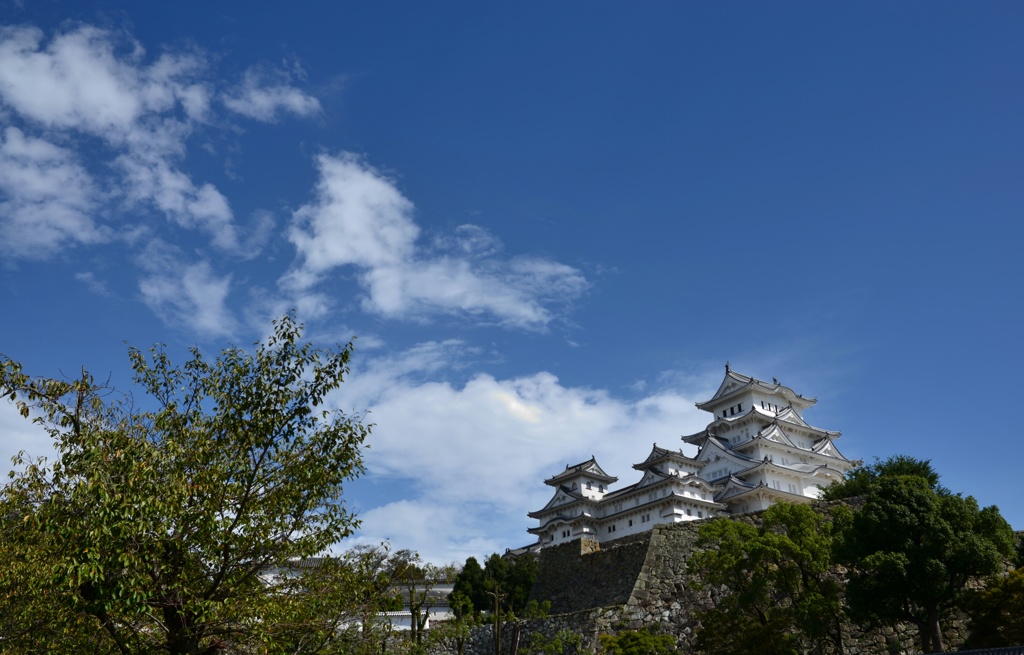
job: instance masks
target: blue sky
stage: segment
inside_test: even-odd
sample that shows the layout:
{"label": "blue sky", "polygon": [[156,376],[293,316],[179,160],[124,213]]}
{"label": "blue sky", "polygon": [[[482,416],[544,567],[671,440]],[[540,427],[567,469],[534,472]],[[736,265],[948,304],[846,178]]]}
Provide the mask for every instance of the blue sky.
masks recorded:
{"label": "blue sky", "polygon": [[[459,560],[529,543],[527,514],[549,499],[543,478],[592,455],[625,485],[653,442],[671,448],[709,420],[693,404],[711,396],[728,360],[738,372],[780,381],[820,403],[805,414],[810,423],[845,433],[837,445],[852,460],[902,453],[932,460],[948,487],[999,507],[1017,530],[1024,527],[1019,491],[1017,412],[1022,394],[1022,211],[1024,200],[1024,7],[1011,2],[805,3],[299,3],[286,12],[252,3],[0,2],[0,301],[0,351],[41,376],[88,370],[122,387],[129,383],[126,346],[164,342],[180,361],[191,344],[210,352],[260,339],[274,316],[294,307],[316,341],[333,344],[358,334],[354,373],[333,403],[375,422],[365,477],[350,485],[345,498],[364,518],[358,541],[389,540],[435,561]],[[0,406],[0,455],[47,452],[48,445],[7,406]]]}

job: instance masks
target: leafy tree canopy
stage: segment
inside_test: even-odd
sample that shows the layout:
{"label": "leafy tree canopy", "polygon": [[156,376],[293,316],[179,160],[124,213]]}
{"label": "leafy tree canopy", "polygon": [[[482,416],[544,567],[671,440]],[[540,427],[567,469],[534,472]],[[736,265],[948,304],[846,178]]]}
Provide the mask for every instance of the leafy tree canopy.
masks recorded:
{"label": "leafy tree canopy", "polygon": [[764,512],[760,526],[729,519],[711,521],[701,526],[697,544],[700,549],[690,559],[690,568],[701,572],[704,582],[726,592],[716,595],[715,606],[697,613],[702,626],[697,636],[697,648],[707,653],[755,652],[785,655],[798,652],[822,652],[830,643],[841,653],[842,643],[839,622],[841,615],[841,584],[831,571],[831,526],[828,519],[805,505],[778,503]]}
{"label": "leafy tree canopy", "polygon": [[994,506],[981,509],[973,498],[951,493],[937,485],[937,478],[879,471],[868,487],[864,503],[856,512],[839,512],[836,521],[843,525],[837,539],[836,550],[838,558],[852,568],[846,596],[854,619],[876,621],[888,624],[906,621],[918,626],[923,652],[943,651],[943,642],[940,622],[944,612],[956,604],[968,580],[997,572],[1004,559],[1012,554],[1016,539],[1012,529]]}
{"label": "leafy tree canopy", "polygon": [[859,466],[847,471],[843,480],[826,487],[821,495],[824,500],[837,500],[866,495],[880,478],[902,476],[918,477],[924,480],[930,488],[940,493],[947,493],[946,489],[939,485],[939,475],[931,465],[930,460],[922,460],[904,455],[895,455],[885,460],[877,460],[871,464]]}
{"label": "leafy tree canopy", "polygon": [[[0,495],[2,561],[0,634],[15,636],[29,624],[12,607],[28,608],[45,625],[39,634],[69,629],[95,652],[195,654],[246,648],[257,650],[288,645],[295,652],[323,651],[333,639],[342,602],[329,609],[306,594],[280,593],[308,573],[292,563],[317,555],[350,533],[357,522],[341,500],[344,483],[362,471],[361,448],[369,429],[357,418],[323,408],[328,394],[338,388],[348,370],[351,346],[326,351],[301,340],[302,329],[290,315],[275,322],[273,333],[251,353],[230,347],[210,362],[195,348],[187,364],[176,368],[162,349],[129,351],[135,382],[148,398],[142,405],[97,384],[88,373],[73,381],[31,377],[13,360],[0,358],[0,390],[50,433],[59,456],[51,465],[19,457],[20,468]],[[318,569],[319,583],[345,582],[333,589],[356,589],[351,569],[328,566]],[[75,650],[74,639],[67,639],[50,652]],[[10,641],[2,649],[17,652]]]}
{"label": "leafy tree canopy", "polygon": [[468,559],[455,579],[453,590],[471,603],[473,614],[478,615],[482,612],[495,610],[495,598],[497,595],[499,611],[519,615],[525,612],[534,581],[539,571],[539,561],[533,554],[526,554],[508,558],[504,558],[495,553],[488,558],[483,568],[473,556]]}
{"label": "leafy tree canopy", "polygon": [[648,630],[625,630],[613,635],[600,635],[599,639],[602,652],[606,655],[672,655],[678,652],[674,638],[667,634],[656,634]]}

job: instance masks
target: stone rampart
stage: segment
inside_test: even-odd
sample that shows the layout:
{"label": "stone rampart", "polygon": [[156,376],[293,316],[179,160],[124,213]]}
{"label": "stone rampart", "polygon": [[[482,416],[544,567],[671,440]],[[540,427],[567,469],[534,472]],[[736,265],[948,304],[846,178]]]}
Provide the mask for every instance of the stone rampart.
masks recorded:
{"label": "stone rampart", "polygon": [[[580,636],[582,652],[594,652],[598,645],[598,636],[626,629],[649,629],[674,636],[681,653],[694,652],[695,635],[699,627],[694,610],[710,606],[717,591],[702,582],[688,570],[689,557],[694,553],[699,529],[705,520],[684,523],[655,525],[649,532],[602,544],[584,539],[546,548],[541,551],[540,570],[531,598],[552,603],[551,615],[543,619],[507,624],[503,631],[503,654],[526,653],[531,634],[539,634],[550,640],[562,630]],[[844,626],[844,652],[851,655],[912,655],[919,652],[917,630],[909,625],[865,631],[853,625]],[[474,630],[464,655],[492,655],[494,651],[492,626],[481,626]],[[945,642],[948,649],[959,648],[966,636],[963,620],[946,622]],[[723,520],[759,521],[757,515],[747,515]],[[818,511],[828,512],[827,505],[815,504]]]}
{"label": "stone rampart", "polygon": [[562,614],[626,603],[632,594],[648,553],[651,531],[640,534],[601,544],[591,539],[580,539],[542,549],[540,556],[540,572],[531,594],[532,599],[551,602],[551,613]]}

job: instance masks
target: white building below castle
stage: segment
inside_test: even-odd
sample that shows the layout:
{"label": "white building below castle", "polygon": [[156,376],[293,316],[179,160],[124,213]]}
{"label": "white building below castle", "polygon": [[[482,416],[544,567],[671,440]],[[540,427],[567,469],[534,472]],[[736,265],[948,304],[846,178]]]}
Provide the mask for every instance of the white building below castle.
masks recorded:
{"label": "white building below castle", "polygon": [[644,461],[632,467],[642,474],[637,483],[614,491],[611,487],[618,479],[604,472],[594,458],[573,466],[544,481],[556,491],[545,507],[528,515],[539,523],[528,531],[538,537],[537,546],[556,544],[586,535],[604,542],[650,529],[654,524],[669,523],[764,510],[777,501],[808,502],[819,497],[822,487],[841,479],[844,472],[856,465],[841,454],[834,443],[841,433],[810,426],[800,413],[817,403],[774,381],[769,383],[732,371],[727,363],[724,380],[712,398],[696,405],[715,417],[703,431],[681,439],[699,449],[694,457],[655,445]]}

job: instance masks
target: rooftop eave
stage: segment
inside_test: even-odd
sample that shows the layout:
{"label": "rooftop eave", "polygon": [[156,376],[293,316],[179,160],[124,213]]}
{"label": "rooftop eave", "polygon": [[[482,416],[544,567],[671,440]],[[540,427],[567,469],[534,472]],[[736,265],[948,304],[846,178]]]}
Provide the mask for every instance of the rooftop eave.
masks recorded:
{"label": "rooftop eave", "polygon": [[[726,375],[715,396],[706,401],[695,403],[698,408],[705,411],[713,412],[715,407],[724,404],[752,388],[756,387],[774,395],[778,395],[801,409],[805,409],[816,404],[817,400],[813,398],[805,398],[795,392],[790,388],[776,382],[768,383],[758,379],[738,373],[727,368]],[[717,394],[722,389],[729,378],[741,384],[736,389],[720,395]]]}
{"label": "rooftop eave", "polygon": [[711,436],[709,430],[706,428],[700,432],[690,435],[685,435],[680,437],[683,442],[698,446]]}
{"label": "rooftop eave", "polygon": [[673,460],[683,465],[699,469],[700,465],[695,459],[686,455],[680,451],[673,451],[655,446],[655,450],[643,462],[631,465],[633,469],[643,471],[648,469],[667,460]]}
{"label": "rooftop eave", "polygon": [[578,477],[588,477],[594,480],[609,483],[617,482],[617,477],[608,475],[597,463],[595,458],[591,457],[590,459],[575,465],[567,466],[564,471],[551,477],[544,481],[548,486],[557,486],[562,482]]}

